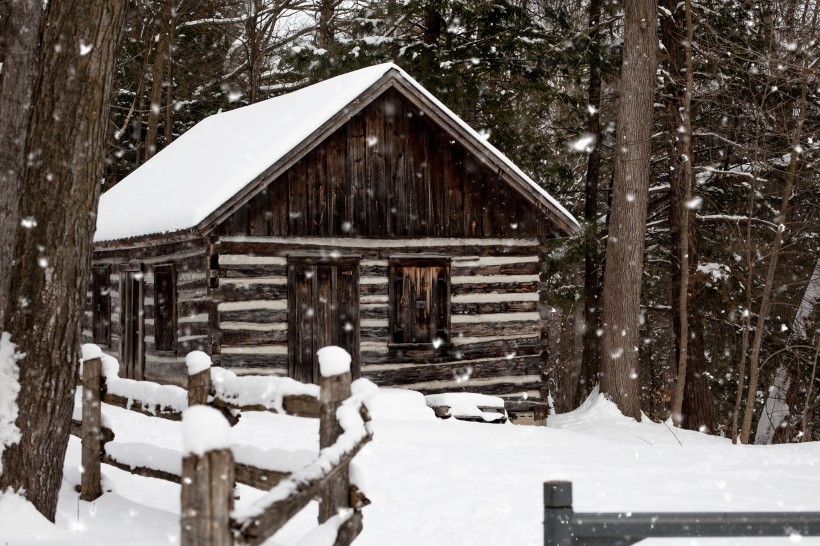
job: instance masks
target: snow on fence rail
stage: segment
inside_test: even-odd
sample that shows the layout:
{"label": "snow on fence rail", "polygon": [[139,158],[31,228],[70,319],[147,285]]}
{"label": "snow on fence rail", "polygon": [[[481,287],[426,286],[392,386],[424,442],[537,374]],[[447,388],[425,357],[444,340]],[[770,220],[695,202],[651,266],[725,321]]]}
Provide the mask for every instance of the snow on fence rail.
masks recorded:
{"label": "snow on fence rail", "polygon": [[572,483],[568,481],[544,482],[544,546],[573,546],[577,545],[628,546],[648,538],[699,537],[790,537],[795,543],[803,536],[820,536],[820,512],[748,512],[720,513],[716,512],[662,513],[576,513],[572,507]]}
{"label": "snow on fence rail", "polygon": [[[320,499],[319,530],[324,535],[335,534],[335,546],[349,545],[362,529],[361,508],[370,502],[350,481],[349,463],[371,438],[365,401],[374,395],[377,387],[364,378],[351,383],[350,356],[339,348],[325,348],[319,352],[322,375],[319,386],[302,384],[286,378],[236,376],[228,371],[210,367],[210,358],[202,352],[188,355],[189,389],[119,378],[117,361],[103,354],[96,346],[84,346],[82,373],[82,420],[72,422],[72,433],[82,438],[82,464],[81,499],[91,501],[102,495],[100,465],[104,462],[137,475],[164,479],[181,484],[182,545],[262,544],[313,499]],[[238,422],[237,411],[266,410],[320,418],[320,453],[312,462],[292,472],[276,468],[277,450],[261,450],[252,446],[233,446],[226,443],[227,433],[215,435],[224,441],[214,441],[214,431],[227,430]],[[105,443],[114,439],[113,431],[104,424],[100,404],[107,403],[154,417],[183,421],[185,453],[146,444],[117,443],[105,448]],[[270,491],[251,507],[232,513],[234,482]]]}

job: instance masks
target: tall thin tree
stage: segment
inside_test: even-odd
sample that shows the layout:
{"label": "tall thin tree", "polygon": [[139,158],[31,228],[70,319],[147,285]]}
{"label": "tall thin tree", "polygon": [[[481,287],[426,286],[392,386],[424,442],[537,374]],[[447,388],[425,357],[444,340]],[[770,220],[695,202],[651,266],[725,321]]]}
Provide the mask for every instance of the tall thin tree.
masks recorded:
{"label": "tall thin tree", "polygon": [[624,414],[640,420],[639,355],[640,302],[650,169],[653,102],[657,61],[657,4],[655,0],[625,0],[624,40],[615,152],[615,165],[603,292],[603,355],[601,384],[602,392],[609,396]]}
{"label": "tall thin tree", "polygon": [[586,223],[586,231],[584,265],[584,323],[581,383],[576,396],[576,403],[583,401],[598,381],[600,365],[599,323],[600,311],[600,264],[597,222],[598,214],[598,192],[601,158],[600,148],[601,68],[600,35],[599,27],[601,14],[602,0],[590,0],[589,9],[589,72],[587,132],[595,138],[593,147],[589,154],[585,182],[585,198],[584,219]]}

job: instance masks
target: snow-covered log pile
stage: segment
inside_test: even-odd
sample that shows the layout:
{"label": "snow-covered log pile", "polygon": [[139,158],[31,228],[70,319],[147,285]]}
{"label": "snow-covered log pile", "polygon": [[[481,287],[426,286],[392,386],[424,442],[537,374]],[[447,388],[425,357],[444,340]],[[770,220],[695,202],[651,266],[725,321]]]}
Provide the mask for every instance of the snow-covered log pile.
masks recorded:
{"label": "snow-covered log pile", "polygon": [[504,400],[498,397],[476,393],[444,393],[424,396],[428,406],[433,409],[438,417],[445,418],[451,417],[462,420],[499,423],[505,423],[507,419]]}

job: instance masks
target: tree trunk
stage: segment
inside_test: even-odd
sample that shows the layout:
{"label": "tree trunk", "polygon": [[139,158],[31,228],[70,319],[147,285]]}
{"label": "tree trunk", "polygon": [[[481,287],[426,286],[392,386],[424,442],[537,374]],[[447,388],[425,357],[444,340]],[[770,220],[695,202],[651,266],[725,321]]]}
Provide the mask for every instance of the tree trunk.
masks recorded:
{"label": "tree trunk", "polygon": [[624,56],[622,65],[611,213],[607,246],[603,294],[603,358],[601,388],[624,414],[640,420],[639,360],[638,349],[639,342],[640,302],[650,169],[652,120],[657,48],[657,5],[655,0],[627,0],[625,4],[624,39]]}
{"label": "tree trunk", "polygon": [[26,356],[20,363],[19,415],[16,423],[21,432],[21,442],[4,450],[0,489],[24,489],[26,498],[45,516],[53,521],[62,478],[63,462],[68,439],[79,354],[79,342],[88,278],[94,219],[102,172],[108,107],[118,44],[127,3],[117,0],[73,1],[49,2],[45,11],[31,120],[26,143],[26,155],[31,158],[24,172],[20,216],[37,218],[37,226],[20,232],[15,249],[15,262],[12,269],[10,306],[7,321],[12,338]]}
{"label": "tree trunk", "polygon": [[692,171],[693,153],[691,134],[692,54],[687,44],[691,42],[691,7],[684,6],[685,14],[680,13],[679,4],[673,0],[663,0],[663,4],[670,15],[661,18],[662,38],[667,51],[664,96],[669,157],[670,205],[670,261],[671,271],[672,345],[677,378],[673,395],[672,416],[675,425],[694,430],[714,430],[711,400],[705,375],[706,366],[703,344],[703,324],[690,289],[689,277],[696,270],[699,254],[695,213],[688,205],[692,198],[694,179]]}
{"label": "tree trunk", "polygon": [[164,146],[168,146],[173,140],[174,95],[174,55],[176,27],[176,12],[172,7],[170,15],[170,20],[168,26],[167,55],[167,84],[165,88],[165,109],[164,132]]}
{"label": "tree trunk", "polygon": [[319,48],[327,50],[334,41],[334,34],[331,22],[335,12],[335,0],[321,0],[320,5],[319,22],[318,45]]}
{"label": "tree trunk", "polygon": [[553,374],[555,391],[553,395],[553,400],[555,413],[563,413],[571,411],[577,406],[576,401],[579,390],[579,379],[581,368],[581,352],[583,347],[582,343],[581,326],[583,318],[583,309],[579,306],[574,306],[562,314],[560,325],[560,337],[558,355],[559,364],[553,368]]}
{"label": "tree trunk", "polygon": [[164,67],[165,58],[167,54],[168,40],[167,26],[163,15],[159,25],[160,38],[157,47],[152,72],[151,93],[147,124],[147,129],[145,141],[145,161],[147,161],[156,154],[158,143],[158,132],[162,103]]}
{"label": "tree trunk", "polygon": [[[776,232],[766,276],[759,312],[752,345],[752,351],[749,364],[750,372],[746,403],[741,431],[741,442],[745,444],[749,442],[759,374],[759,363],[762,340],[766,317],[768,312],[775,273],[784,238],[785,226],[788,217],[791,194],[796,180],[798,163],[796,150],[801,143],[803,123],[806,117],[808,77],[808,61],[804,61],[802,72],[802,82],[800,99],[798,103],[799,113],[792,141],[789,165],[781,200],[779,228]],[[815,9],[815,18],[818,13]]]}
{"label": "tree trunk", "polygon": [[[35,71],[39,42],[39,29],[42,16],[42,3],[37,0],[18,0],[11,3],[3,34],[6,61],[0,74],[0,110],[3,120],[0,130],[0,186],[3,190],[0,200],[0,248],[5,249],[0,255],[0,332],[4,331],[4,321],[10,284],[13,255],[9,250],[14,248],[20,222],[19,209],[19,199],[21,183],[25,162],[25,143],[35,83]],[[25,225],[31,225],[29,220]]]}
{"label": "tree trunk", "polygon": [[578,404],[584,400],[599,381],[600,361],[600,346],[598,333],[600,322],[600,265],[597,224],[598,210],[598,193],[601,157],[599,140],[600,136],[601,82],[599,26],[602,0],[591,0],[589,8],[589,26],[590,30],[589,61],[590,78],[589,82],[587,132],[595,137],[595,142],[588,158],[585,186],[585,200],[584,217],[586,224],[584,284],[584,315],[582,374],[576,398]]}
{"label": "tree trunk", "polygon": [[704,346],[705,317],[697,311],[698,307],[696,298],[690,310],[691,318],[689,332],[689,346],[684,395],[682,402],[682,428],[708,433],[716,431],[715,425],[712,395],[709,389],[706,373],[706,362]]}

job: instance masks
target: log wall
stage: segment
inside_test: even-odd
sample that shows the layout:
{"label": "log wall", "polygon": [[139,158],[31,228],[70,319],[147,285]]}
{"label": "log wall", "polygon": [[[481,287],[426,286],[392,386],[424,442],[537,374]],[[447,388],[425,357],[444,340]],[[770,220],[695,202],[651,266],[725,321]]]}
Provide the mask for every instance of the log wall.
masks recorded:
{"label": "log wall", "polygon": [[[541,264],[538,238],[343,239],[266,237],[221,237],[213,247],[218,265],[218,323],[220,343],[217,363],[238,373],[269,373],[287,376],[288,354],[287,254],[296,253],[346,253],[360,256],[360,286],[361,375],[381,385],[402,386],[427,393],[467,391],[520,398],[524,392],[529,400],[541,398],[540,365],[542,326],[538,311]],[[425,255],[451,256],[451,344],[437,348],[408,348],[389,343],[388,320],[388,260],[390,256]]]}
{"label": "log wall", "polygon": [[[143,311],[144,331],[144,379],[153,381],[183,384],[186,380],[185,355],[192,350],[209,350],[209,312],[212,305],[208,287],[207,270],[207,246],[201,239],[190,242],[139,248],[95,252],[93,263],[97,265],[109,264],[111,268],[110,283],[111,305],[111,344],[102,350],[119,359],[122,330],[120,315],[121,308],[119,267],[129,264],[141,264],[144,277]],[[174,351],[157,351],[154,341],[155,301],[153,265],[173,264],[176,272],[176,339]],[[86,320],[83,330],[83,342],[92,342],[90,300],[92,294],[89,290]]]}

